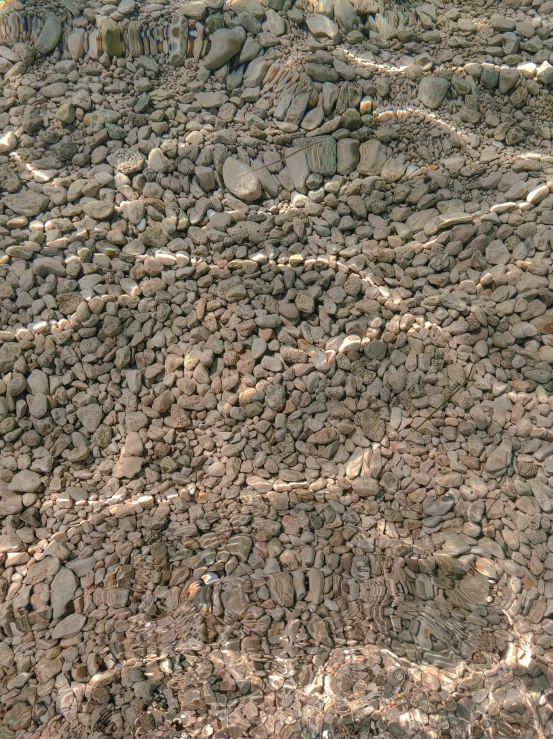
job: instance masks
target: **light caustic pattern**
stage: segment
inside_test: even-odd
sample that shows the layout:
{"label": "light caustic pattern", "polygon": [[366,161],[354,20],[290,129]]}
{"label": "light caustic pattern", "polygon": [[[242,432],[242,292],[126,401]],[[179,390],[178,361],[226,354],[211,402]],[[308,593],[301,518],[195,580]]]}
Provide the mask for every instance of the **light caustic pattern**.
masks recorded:
{"label": "light caustic pattern", "polygon": [[[282,631],[269,634],[251,595],[264,584],[279,609],[293,607],[290,584],[308,583],[309,572],[279,573],[259,579],[221,577],[210,571],[187,589],[186,599],[169,612],[160,615],[149,593],[144,593],[139,614],[130,619],[125,655],[145,662],[171,677],[164,690],[154,695],[144,714],[137,710],[138,735],[158,730],[162,736],[243,736],[261,724],[267,737],[289,723],[307,739],[390,736],[433,737],[471,737],[478,726],[486,737],[544,737],[538,701],[522,677],[535,661],[509,612],[516,598],[517,585],[482,558],[474,569],[452,573],[437,568],[434,559],[405,546],[403,556],[385,557],[368,554],[354,556],[350,573],[333,576],[329,596],[341,607],[328,618],[310,615],[307,601],[303,617],[280,620]],[[264,716],[256,709],[264,700],[274,707],[273,715]],[[516,712],[503,715],[502,705],[516,703]],[[429,694],[435,702],[434,712],[427,698]]]}
{"label": "light caustic pattern", "polygon": [[14,9],[16,4],[16,0],[0,0],[0,13],[4,12],[8,10],[12,10]]}

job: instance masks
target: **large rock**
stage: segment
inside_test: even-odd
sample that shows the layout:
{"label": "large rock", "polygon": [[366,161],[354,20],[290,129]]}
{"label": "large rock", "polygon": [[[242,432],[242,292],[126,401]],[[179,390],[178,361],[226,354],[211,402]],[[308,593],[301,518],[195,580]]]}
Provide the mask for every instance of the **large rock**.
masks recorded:
{"label": "large rock", "polygon": [[305,66],[305,73],[313,80],[320,83],[329,82],[336,82],[339,80],[339,76],[334,68],[324,64],[313,62],[308,62]]}
{"label": "large rock", "polygon": [[215,70],[221,67],[240,51],[246,40],[246,32],[240,25],[232,30],[228,29],[220,29],[215,32],[212,37],[210,50],[204,60],[204,66],[210,70]]}
{"label": "large rock", "polygon": [[553,334],[553,311],[545,311],[547,312],[532,319],[530,323],[538,329],[541,334]]}
{"label": "large rock", "polygon": [[44,684],[56,676],[62,671],[63,663],[60,657],[51,658],[43,657],[35,664],[34,669],[37,679],[40,684]]}
{"label": "large rock", "polygon": [[282,36],[286,31],[286,24],[283,18],[276,11],[272,9],[268,9],[266,12],[266,30],[278,36]]}
{"label": "large rock", "polygon": [[96,404],[84,405],[77,410],[77,415],[83,427],[90,433],[94,433],[102,421],[103,419],[103,414],[102,407]]}
{"label": "large rock", "polygon": [[63,103],[57,111],[56,115],[58,119],[64,124],[69,125],[73,123],[76,117],[76,112],[74,106],[70,103]]}
{"label": "large rock", "polygon": [[337,172],[341,175],[347,175],[356,169],[359,162],[359,149],[360,145],[358,140],[350,138],[345,138],[338,141],[337,146]]}
{"label": "large rock", "polygon": [[338,97],[336,103],[336,115],[342,115],[349,109],[357,109],[362,99],[362,88],[354,81],[347,81],[340,86]]}
{"label": "large rock", "polygon": [[381,442],[386,432],[386,424],[375,412],[370,409],[357,413],[355,418],[355,422],[361,429],[367,438],[372,441]]}
{"label": "large rock", "polygon": [[6,166],[4,167],[0,167],[0,189],[4,190],[10,193],[14,193],[19,189],[21,182],[18,175],[12,170]]}
{"label": "large rock", "polygon": [[84,56],[84,44],[85,34],[84,29],[76,29],[67,36],[67,46],[70,57],[76,61],[80,59]]}
{"label": "large rock", "polygon": [[196,98],[197,101],[202,108],[219,108],[227,102],[228,102],[228,96],[224,92],[220,91],[218,92],[203,92],[197,93]]}
{"label": "large rock", "polygon": [[328,17],[319,13],[308,17],[306,20],[307,25],[310,32],[315,38],[329,41],[333,43],[337,42],[340,37],[340,31],[338,25]]}
{"label": "large rock", "polygon": [[346,35],[358,26],[357,14],[352,4],[347,0],[336,0],[334,7],[334,15],[335,19],[343,33]]}
{"label": "large rock", "polygon": [[52,633],[52,638],[57,639],[72,638],[81,633],[83,627],[86,622],[86,615],[74,613],[65,618],[56,625]]}
{"label": "large rock", "polygon": [[310,95],[310,91],[304,91],[297,94],[293,97],[286,114],[285,121],[296,125],[300,123],[304,116],[308,106]]}
{"label": "large rock", "polygon": [[83,202],[82,208],[86,215],[97,220],[104,220],[110,217],[114,210],[114,204],[109,201],[90,199],[90,200]]}
{"label": "large rock", "polygon": [[25,111],[22,121],[22,126],[26,134],[32,135],[36,130],[44,125],[42,117],[39,110],[33,106],[29,106]]}
{"label": "large rock", "polygon": [[538,68],[536,74],[537,79],[545,85],[549,85],[553,83],[553,67],[546,59]]}
{"label": "large rock", "polygon": [[32,706],[27,703],[18,702],[12,705],[5,714],[3,721],[4,725],[10,731],[9,735],[12,736],[15,731],[19,732],[28,728],[32,719]]}
{"label": "large rock", "polygon": [[115,466],[114,471],[114,477],[119,478],[132,478],[140,473],[142,466],[142,457],[129,456],[127,457],[122,457]]}
{"label": "large rock", "polygon": [[445,540],[440,551],[452,557],[457,557],[471,550],[469,546],[460,535],[455,532],[448,532],[444,532]]}
{"label": "large rock", "polygon": [[66,273],[65,265],[60,261],[52,257],[39,257],[32,262],[32,269],[33,273],[41,277],[45,277],[49,275],[55,275],[59,277],[64,277]]}
{"label": "large rock", "polygon": [[489,455],[485,465],[486,472],[495,477],[499,477],[504,476],[507,472],[511,463],[513,450],[511,439],[505,438],[498,447],[493,448]]}
{"label": "large rock", "polygon": [[292,577],[291,577],[290,573],[279,573],[272,575],[269,579],[269,587],[271,595],[276,603],[281,606],[289,608],[293,607],[294,604],[295,594]]}
{"label": "large rock", "polygon": [[395,182],[400,180],[406,169],[406,165],[402,158],[390,158],[384,164],[381,171],[381,178],[388,182]]}
{"label": "large rock", "polygon": [[380,490],[378,481],[369,476],[366,476],[357,478],[353,481],[352,485],[353,491],[363,498],[374,496],[378,494]]}
{"label": "large rock", "polygon": [[61,568],[52,580],[50,602],[52,609],[52,616],[55,620],[65,615],[68,604],[72,601],[77,589],[79,586],[79,581],[74,572],[67,568]]}
{"label": "large rock", "polygon": [[306,183],[309,175],[309,168],[307,162],[307,151],[301,148],[296,150],[286,150],[286,166],[285,170],[289,175],[292,181],[294,187],[299,193],[307,193],[307,187]]}
{"label": "large rock", "polygon": [[445,98],[450,86],[449,82],[446,78],[431,76],[426,76],[421,82],[419,86],[418,95],[420,102],[427,107],[433,109],[439,108]]}
{"label": "large rock", "polygon": [[184,3],[180,4],[180,11],[188,18],[201,21],[204,19],[207,11],[207,7],[206,3],[199,0],[186,0]]}
{"label": "large rock", "polygon": [[66,95],[69,90],[69,85],[65,82],[55,82],[41,88],[40,93],[45,97],[50,98],[48,99],[60,98]]}
{"label": "large rock", "polygon": [[[121,113],[118,111],[107,109],[100,110],[96,110],[85,114],[84,121],[85,125],[91,128],[93,132],[97,133],[108,123],[117,123],[121,117]],[[124,155],[130,151],[140,155],[140,152],[134,150],[122,149],[117,151],[111,156],[120,155]],[[82,94],[78,93],[79,102],[82,102]]]}
{"label": "large rock", "polygon": [[29,217],[33,217],[45,211],[49,203],[49,198],[42,194],[29,190],[23,190],[16,194],[3,196],[3,201],[6,206],[17,215],[21,215]]}
{"label": "large rock", "polygon": [[15,474],[8,486],[12,492],[21,493],[34,493],[39,489],[42,483],[42,479],[40,475],[30,470],[22,470]]}
{"label": "large rock", "polygon": [[0,373],[10,372],[13,368],[16,361],[22,354],[22,349],[20,345],[15,343],[7,343],[0,345]]}
{"label": "large rock", "polygon": [[174,21],[170,28],[169,35],[169,63],[173,66],[178,67],[183,66],[186,59],[188,40],[188,19],[184,15]]}
{"label": "large rock", "polygon": [[512,90],[517,83],[518,83],[520,78],[518,70],[515,68],[507,68],[505,69],[501,69],[499,73],[499,82],[498,84],[499,92],[503,95]]}
{"label": "large rock", "polygon": [[335,139],[331,136],[320,136],[322,137],[300,139],[295,142],[298,146],[309,146],[306,150],[307,162],[310,171],[313,173],[331,177],[336,173],[337,159],[337,149]]}
{"label": "large rock", "polygon": [[434,500],[428,500],[423,501],[423,510],[426,516],[442,516],[449,512],[456,502],[453,496],[449,494],[446,494]]}
{"label": "large rock", "polygon": [[81,108],[85,111],[89,111],[93,106],[91,96],[88,90],[79,89],[71,95],[71,102],[76,108]]}
{"label": "large rock", "polygon": [[377,140],[371,140],[361,144],[359,148],[359,161],[357,169],[361,175],[379,175],[387,158],[386,153],[386,147]]}
{"label": "large rock", "polygon": [[47,13],[44,25],[37,41],[35,47],[40,54],[46,54],[52,51],[57,45],[60,39],[62,31],[62,27],[60,19],[53,13]]}
{"label": "large rock", "polygon": [[120,26],[111,18],[103,16],[97,16],[96,21],[98,30],[101,37],[103,51],[110,56],[121,57],[123,52],[122,47],[122,31]]}
{"label": "large rock", "polygon": [[16,135],[14,131],[7,131],[0,136],[0,154],[8,152],[16,148],[18,144],[18,140]]}
{"label": "large rock", "polygon": [[223,176],[224,184],[232,194],[245,202],[252,202],[256,200],[260,197],[262,192],[261,183],[257,175],[253,172],[249,166],[232,157],[228,157],[225,161],[223,167]]}

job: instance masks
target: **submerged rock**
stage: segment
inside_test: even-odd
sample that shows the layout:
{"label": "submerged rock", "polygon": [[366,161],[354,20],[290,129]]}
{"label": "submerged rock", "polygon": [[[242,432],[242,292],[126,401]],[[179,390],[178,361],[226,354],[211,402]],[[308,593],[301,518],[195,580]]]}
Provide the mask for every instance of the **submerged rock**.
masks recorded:
{"label": "submerged rock", "polygon": [[225,185],[231,193],[245,202],[252,202],[258,199],[261,195],[262,190],[260,181],[256,173],[252,172],[251,168],[233,157],[228,157],[223,166],[223,178]]}

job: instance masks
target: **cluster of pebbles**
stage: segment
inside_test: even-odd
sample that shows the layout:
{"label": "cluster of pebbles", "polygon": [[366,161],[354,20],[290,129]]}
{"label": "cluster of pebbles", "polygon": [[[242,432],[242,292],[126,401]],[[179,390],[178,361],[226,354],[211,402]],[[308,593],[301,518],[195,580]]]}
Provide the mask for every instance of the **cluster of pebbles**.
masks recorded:
{"label": "cluster of pebbles", "polygon": [[0,4],[0,739],[130,739],[136,737],[236,739],[479,739],[540,739],[553,735],[553,55],[553,0],[267,0],[37,1]]}

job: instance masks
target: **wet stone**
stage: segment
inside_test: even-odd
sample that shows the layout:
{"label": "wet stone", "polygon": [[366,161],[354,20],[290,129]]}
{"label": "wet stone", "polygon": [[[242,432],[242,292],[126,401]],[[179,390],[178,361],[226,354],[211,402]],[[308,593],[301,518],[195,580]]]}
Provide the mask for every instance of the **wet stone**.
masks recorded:
{"label": "wet stone", "polygon": [[553,302],[550,84],[553,78],[548,31],[553,2],[412,4],[399,0],[315,0],[311,5],[274,0],[48,3],[26,0],[2,15],[0,54],[0,622],[0,733],[8,739],[185,735],[247,739],[312,737],[551,736],[553,615],[553,455]]}

